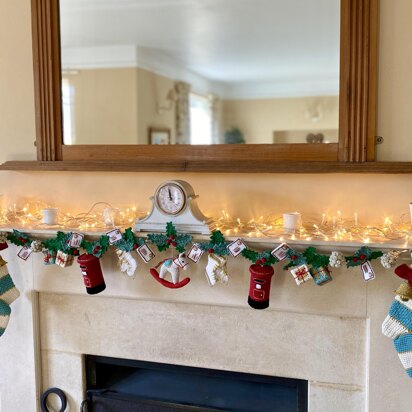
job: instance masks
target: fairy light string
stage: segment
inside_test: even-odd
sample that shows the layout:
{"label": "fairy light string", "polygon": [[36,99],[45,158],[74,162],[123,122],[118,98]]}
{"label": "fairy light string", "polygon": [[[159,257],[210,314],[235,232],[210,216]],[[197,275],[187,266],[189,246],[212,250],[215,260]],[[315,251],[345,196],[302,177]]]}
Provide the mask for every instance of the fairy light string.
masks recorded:
{"label": "fairy light string", "polygon": [[[275,238],[281,242],[288,240],[308,242],[318,240],[326,242],[347,242],[367,244],[372,243],[383,243],[387,241],[404,241],[404,248],[408,247],[411,234],[411,228],[409,215],[405,214],[396,220],[384,216],[380,225],[366,225],[361,223],[361,216],[357,213],[346,219],[341,211],[337,211],[333,216],[323,213],[316,218],[311,218],[304,221],[301,228],[291,233],[284,230],[282,215],[276,214],[256,217],[246,220],[231,216],[227,211],[222,210],[221,215],[214,219],[216,230],[220,230],[224,236],[237,236],[246,238]],[[117,227],[125,229],[135,222],[139,218],[146,216],[147,212],[140,211],[136,205],[130,205],[122,208],[116,207],[106,202],[96,202],[85,212],[76,213],[59,210],[58,224],[54,226],[42,224],[42,210],[50,206],[44,202],[36,201],[19,206],[12,204],[0,208],[0,226],[7,227],[16,227],[22,229],[52,229],[68,231],[73,230],[92,232]]]}

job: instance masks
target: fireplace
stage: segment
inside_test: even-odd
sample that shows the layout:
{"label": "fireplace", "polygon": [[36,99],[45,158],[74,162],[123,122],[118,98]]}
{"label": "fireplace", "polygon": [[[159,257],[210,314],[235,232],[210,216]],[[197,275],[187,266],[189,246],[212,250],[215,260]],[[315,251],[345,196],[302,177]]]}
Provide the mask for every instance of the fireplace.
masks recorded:
{"label": "fireplace", "polygon": [[287,412],[302,412],[307,411],[308,382],[303,380],[280,378],[255,374],[231,372],[210,369],[189,367],[167,364],[120,359],[98,356],[86,356],[86,372],[87,406],[89,412],[122,412],[143,411],[147,412],[180,411],[229,411],[262,412],[276,411]]}

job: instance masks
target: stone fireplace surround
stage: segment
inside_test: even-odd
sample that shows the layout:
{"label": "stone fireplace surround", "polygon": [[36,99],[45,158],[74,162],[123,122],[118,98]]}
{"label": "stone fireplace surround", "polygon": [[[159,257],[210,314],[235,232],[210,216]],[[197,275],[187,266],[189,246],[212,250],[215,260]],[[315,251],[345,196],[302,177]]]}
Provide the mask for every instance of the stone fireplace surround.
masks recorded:
{"label": "stone fireplace surround", "polygon": [[[23,297],[15,305],[8,333],[11,339],[19,323],[31,316],[33,326],[26,331],[26,346],[33,348],[33,356],[8,366],[26,374],[25,378],[34,388],[35,395],[52,386],[60,387],[69,396],[69,411],[77,411],[85,390],[83,355],[89,354],[302,379],[309,380],[309,411],[392,411],[390,400],[384,397],[385,390],[380,383],[387,379],[406,383],[407,379],[389,340],[381,335],[380,326],[392,298],[392,291],[400,282],[383,270],[377,270],[377,280],[365,285],[359,270],[333,271],[334,281],[322,287],[310,283],[297,287],[289,273],[276,266],[272,287],[270,308],[263,311],[252,310],[247,304],[249,275],[246,261],[241,258],[229,261],[231,280],[228,286],[209,287],[203,274],[204,264],[190,266],[191,284],[180,290],[168,290],[154,281],[148,273],[149,265],[140,264],[136,279],[128,279],[117,270],[115,253],[109,252],[102,261],[107,287],[106,291],[96,296],[87,296],[77,264],[65,269],[43,265],[39,255],[35,255],[30,263],[16,262],[14,246],[6,252],[10,255],[9,266]],[[2,397],[2,412],[10,412],[9,406],[21,395],[13,393]],[[33,393],[28,392],[25,402],[34,404]],[[16,342],[16,350],[23,342]]]}

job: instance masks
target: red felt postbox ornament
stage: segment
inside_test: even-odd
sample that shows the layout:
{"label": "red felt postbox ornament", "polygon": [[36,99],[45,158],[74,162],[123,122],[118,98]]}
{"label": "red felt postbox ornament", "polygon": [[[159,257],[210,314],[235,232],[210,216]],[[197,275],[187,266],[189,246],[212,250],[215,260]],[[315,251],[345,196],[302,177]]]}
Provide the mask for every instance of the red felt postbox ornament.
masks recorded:
{"label": "red felt postbox ornament", "polygon": [[97,294],[105,290],[106,286],[103,275],[99,259],[91,254],[82,254],[77,260],[80,265],[80,267],[87,293],[92,295]]}
{"label": "red felt postbox ornament", "polygon": [[271,282],[272,277],[274,274],[274,270],[272,266],[266,266],[254,264],[249,267],[250,275],[250,286],[249,290],[248,303],[252,308],[257,309],[266,309],[269,305]]}

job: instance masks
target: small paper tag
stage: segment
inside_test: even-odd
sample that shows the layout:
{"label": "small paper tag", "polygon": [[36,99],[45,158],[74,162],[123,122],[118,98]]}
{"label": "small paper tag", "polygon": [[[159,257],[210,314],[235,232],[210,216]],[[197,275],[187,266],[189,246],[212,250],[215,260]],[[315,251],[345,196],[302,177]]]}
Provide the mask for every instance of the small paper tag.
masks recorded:
{"label": "small paper tag", "polygon": [[236,257],[241,254],[242,251],[247,248],[247,247],[244,242],[240,239],[238,239],[228,245],[227,247],[230,253],[233,257]]}
{"label": "small paper tag", "polygon": [[152,260],[155,256],[154,252],[153,252],[147,244],[144,244],[139,247],[138,248],[136,251],[143,261],[147,263]]}
{"label": "small paper tag", "polygon": [[109,241],[110,245],[112,245],[122,239],[122,235],[120,230],[118,229],[114,229],[110,231],[105,234],[109,237]]}
{"label": "small paper tag", "polygon": [[195,263],[197,264],[200,260],[204,252],[198,245],[194,244],[189,251],[187,255],[187,257]]}
{"label": "small paper tag", "polygon": [[33,251],[30,247],[24,246],[19,251],[17,255],[19,258],[25,261],[28,259]]}
{"label": "small paper tag", "polygon": [[371,280],[375,279],[375,273],[370,263],[370,262],[367,261],[361,265],[361,267],[363,274],[364,279],[366,282]]}
{"label": "small paper tag", "polygon": [[79,248],[84,238],[84,235],[80,233],[73,232],[70,238],[69,245],[70,247],[75,248]]}
{"label": "small paper tag", "polygon": [[287,256],[287,254],[290,249],[290,248],[286,243],[282,243],[282,244],[275,248],[271,253],[272,256],[276,258],[280,261],[283,261]]}

